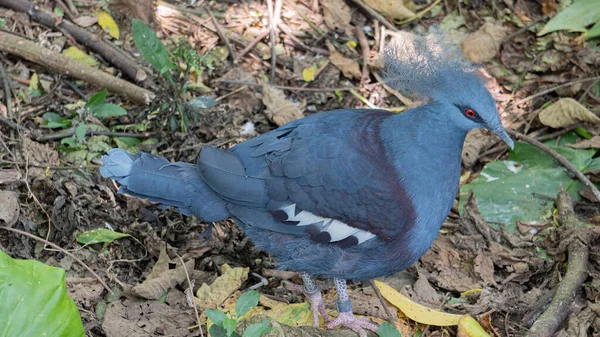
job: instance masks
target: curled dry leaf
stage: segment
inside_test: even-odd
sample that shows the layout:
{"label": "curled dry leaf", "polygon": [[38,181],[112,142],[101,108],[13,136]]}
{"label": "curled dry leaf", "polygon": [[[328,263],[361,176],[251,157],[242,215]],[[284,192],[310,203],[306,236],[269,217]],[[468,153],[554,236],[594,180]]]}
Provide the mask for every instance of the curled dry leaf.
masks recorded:
{"label": "curled dry leaf", "polygon": [[598,124],[600,124],[600,117],[597,116],[585,107],[575,100],[571,98],[562,98],[555,103],[541,111],[539,115],[539,118],[542,124],[554,128],[566,127],[578,122],[588,122]]}
{"label": "curled dry leaf", "polygon": [[471,60],[475,62],[485,62],[490,60],[499,52],[501,43],[507,32],[507,28],[503,27],[502,25],[489,22],[487,22],[475,32],[471,34],[461,43],[464,54]]}
{"label": "curled dry leaf", "polygon": [[403,1],[395,0],[364,0],[365,3],[370,7],[382,13],[384,16],[400,20],[411,18],[415,16],[415,10],[416,8],[412,0],[401,0]]}
{"label": "curled dry leaf", "polygon": [[0,204],[0,223],[8,227],[12,227],[17,221],[20,213],[20,206],[17,194],[12,191],[0,191],[0,200],[4,200]]}
{"label": "curled dry leaf", "polygon": [[353,78],[360,79],[362,75],[359,65],[357,61],[346,57],[335,49],[335,47],[327,40],[327,44],[330,54],[329,58],[332,64],[341,71],[346,78]]}
{"label": "curled dry leaf", "polygon": [[271,121],[280,126],[297,119],[304,117],[302,112],[297,105],[287,100],[282,90],[267,85],[263,85],[263,102],[266,107],[265,114]]}
{"label": "curled dry leaf", "polygon": [[135,294],[143,298],[150,299],[157,299],[164,295],[170,289],[187,280],[186,273],[191,273],[194,268],[195,260],[191,259],[185,263],[185,269],[179,262],[178,268],[166,270],[160,274],[151,279],[147,279],[141,284],[133,287],[131,291]]}
{"label": "curled dry leaf", "polygon": [[566,146],[568,147],[580,149],[586,149],[593,148],[600,149],[600,136],[594,136],[594,137],[582,141],[575,144],[567,144]]}
{"label": "curled dry leaf", "polygon": [[328,28],[334,30],[339,29],[343,29],[347,33],[352,32],[352,27],[350,23],[352,13],[350,8],[344,0],[322,0],[321,4],[323,8],[324,17],[323,18]]}

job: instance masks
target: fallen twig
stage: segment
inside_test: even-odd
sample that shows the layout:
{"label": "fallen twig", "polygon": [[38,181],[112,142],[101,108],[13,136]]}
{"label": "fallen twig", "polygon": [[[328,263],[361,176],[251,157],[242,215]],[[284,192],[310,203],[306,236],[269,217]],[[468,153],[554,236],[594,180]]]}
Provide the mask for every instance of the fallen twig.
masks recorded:
{"label": "fallen twig", "polygon": [[390,30],[394,32],[399,32],[399,30],[391,23],[385,18],[377,12],[368,6],[363,2],[360,0],[349,0],[358,7],[365,13],[373,19],[378,21]]}
{"label": "fallen twig", "polygon": [[123,96],[138,104],[143,105],[149,104],[156,95],[152,92],[142,88],[124,80],[115,77],[107,73],[84,64],[77,62],[62,55],[45,48],[43,48],[33,42],[10,33],[0,31],[0,51],[5,51],[44,66],[55,72],[63,73],[91,84],[96,87],[101,88],[105,88],[112,92]]}
{"label": "fallen twig", "polygon": [[[115,132],[105,131],[101,131],[87,130],[85,135],[91,136],[98,135],[102,135],[116,137],[148,138],[157,135],[154,133],[150,132],[138,134],[138,133]],[[73,136],[75,132],[74,128],[69,130],[63,131],[37,137],[36,140],[41,141],[46,141],[60,139]]]}
{"label": "fallen twig", "polygon": [[93,270],[82,261],[78,258],[66,250],[55,244],[49,241],[42,238],[36,236],[27,232],[16,229],[3,226],[0,226],[0,229],[3,229],[9,231],[26,236],[46,244],[69,256],[86,269],[94,276],[109,293],[114,294],[112,290]]}
{"label": "fallen twig", "polygon": [[148,76],[129,56],[118,49],[89,33],[84,29],[66,20],[57,20],[57,18],[50,14],[39,10],[32,3],[22,0],[0,0],[0,6],[5,7],[20,12],[27,13],[33,20],[51,28],[65,31],[72,35],[76,40],[100,55],[110,63],[119,68],[128,77],[137,81],[143,81]]}
{"label": "fallen twig", "polygon": [[236,55],[235,50],[230,43],[228,38],[226,34],[224,32],[221,26],[211,11],[207,9],[207,13],[208,13],[212,21],[218,35],[225,44],[229,52],[229,54],[232,60],[236,60]]}
{"label": "fallen twig", "polygon": [[261,33],[244,48],[234,60],[234,63],[239,63],[240,59],[244,56],[256,46],[256,44],[266,37],[271,32],[267,29]]}
{"label": "fallen twig", "polygon": [[517,106],[524,103],[544,95],[555,91],[561,88],[580,83],[582,83],[590,81],[595,81],[600,80],[600,76],[594,76],[596,77],[591,77],[572,81],[562,84],[553,87],[548,89],[532,95],[519,100],[511,104],[513,106]]}
{"label": "fallen twig", "polygon": [[363,59],[362,70],[361,83],[369,83],[369,70],[368,66],[370,55],[370,50],[368,42],[366,37],[362,28],[362,24],[355,25],[355,34],[359,42],[361,49]]}
{"label": "fallen twig", "polygon": [[506,130],[510,135],[518,139],[525,141],[530,144],[538,148],[546,153],[552,157],[556,160],[562,165],[574,174],[584,185],[590,189],[598,201],[600,203],[600,192],[590,180],[578,169],[565,158],[557,152],[545,145],[539,141],[533,138],[512,130]]}
{"label": "fallen twig", "polygon": [[5,69],[1,58],[0,59],[0,79],[2,80],[2,84],[5,92],[5,103],[7,110],[7,115],[9,119],[13,118],[11,89]]}
{"label": "fallen twig", "polygon": [[397,23],[399,25],[403,25],[421,17],[426,13],[435,7],[441,0],[435,0],[435,1],[421,11],[416,14],[412,17],[404,20]]}
{"label": "fallen twig", "polygon": [[570,308],[573,302],[574,297],[580,289],[588,274],[587,269],[589,250],[587,245],[589,240],[585,235],[573,236],[573,231],[579,231],[582,227],[574,213],[571,199],[568,193],[562,187],[555,201],[558,212],[558,221],[564,228],[563,236],[568,236],[561,239],[570,240],[567,248],[568,256],[568,263],[567,270],[558,287],[555,295],[552,301],[546,310],[535,322],[527,333],[526,337],[545,337],[552,336],[559,327],[570,312]]}

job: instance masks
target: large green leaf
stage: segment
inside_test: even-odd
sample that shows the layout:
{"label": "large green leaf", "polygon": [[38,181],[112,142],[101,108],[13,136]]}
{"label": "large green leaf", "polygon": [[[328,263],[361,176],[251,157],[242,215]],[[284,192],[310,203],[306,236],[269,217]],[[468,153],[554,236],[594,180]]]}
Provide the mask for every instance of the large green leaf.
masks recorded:
{"label": "large green leaf", "polygon": [[63,269],[49,266],[34,260],[17,260],[13,259],[0,250],[0,337],[38,337],[42,336],[65,337],[84,336],[84,330],[78,310],[71,298],[67,295],[65,281],[65,273]]}
{"label": "large green leaf", "polygon": [[177,68],[170,60],[166,49],[162,42],[158,39],[154,31],[142,22],[133,18],[132,23],[133,36],[135,44],[144,59],[153,66],[154,69],[164,76],[169,77],[168,70]]}
{"label": "large green leaf", "polygon": [[[584,185],[580,182],[572,179],[563,167],[556,162],[553,158],[537,148],[527,143],[517,142],[514,149],[510,154],[508,160],[489,163],[484,168],[478,177],[460,189],[460,200],[459,209],[461,213],[469,191],[473,189],[479,210],[486,221],[504,223],[511,232],[516,228],[516,221],[542,221],[545,216],[549,216],[552,211],[553,200],[562,185],[576,201],[580,199],[578,191]],[[584,150],[568,148],[560,144],[558,146],[546,144],[562,155],[576,167],[583,171],[600,164],[597,159],[592,159],[595,150]],[[573,137],[565,137],[569,141]]]}
{"label": "large green leaf", "polygon": [[597,0],[576,0],[575,2],[560,12],[546,24],[538,34],[540,36],[548,33],[560,30],[566,30],[574,32],[587,32],[586,27],[598,22],[600,22],[600,2]]}
{"label": "large green leaf", "polygon": [[237,300],[235,308],[236,314],[238,318],[246,314],[250,310],[255,307],[256,307],[259,301],[260,295],[257,291],[251,290],[241,295],[239,299]]}

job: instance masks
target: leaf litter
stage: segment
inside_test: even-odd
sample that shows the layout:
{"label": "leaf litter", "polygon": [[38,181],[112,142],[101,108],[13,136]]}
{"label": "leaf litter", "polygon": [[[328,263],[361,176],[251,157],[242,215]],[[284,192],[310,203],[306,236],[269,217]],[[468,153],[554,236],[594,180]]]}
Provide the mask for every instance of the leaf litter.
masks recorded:
{"label": "leaf litter", "polygon": [[[145,244],[149,255],[138,262],[112,262],[143,256],[140,246],[130,240],[117,240],[105,245],[94,243],[74,253],[98,270],[105,270],[125,287],[123,299],[99,299],[97,290],[87,293],[70,283],[82,308],[102,313],[99,304],[106,305],[105,317],[85,316],[91,336],[191,335],[196,322],[182,289],[188,288],[177,259],[165,259],[164,250],[180,254],[190,265],[187,271],[195,282],[194,290],[204,304],[234,310],[238,296],[258,281],[248,273],[276,267],[272,258],[253,248],[231,221],[210,225],[139,200],[117,197],[113,186],[82,166],[98,164],[84,156],[75,167],[65,162],[71,157],[52,143],[22,137],[8,144],[16,159],[1,151],[1,159],[20,164],[2,164],[12,169],[20,165],[21,178],[10,178],[3,190],[15,189],[21,207],[16,224],[67,248],[77,250],[76,234],[106,226],[135,237]],[[270,58],[268,39],[233,69],[220,59],[196,74],[192,83],[222,96],[218,106],[198,111],[188,133],[169,128],[177,110],[175,104],[147,113],[136,107],[127,107],[130,115],[106,121],[82,121],[113,131],[127,123],[141,131],[162,132],[162,137],[146,149],[174,160],[194,161],[202,144],[215,144],[226,147],[241,140],[250,124],[257,134],[316,111],[361,105],[354,96],[329,92],[306,92],[276,88],[275,84],[312,88],[333,88],[354,86],[360,77],[360,49],[343,50],[337,47],[356,40],[350,26],[364,15],[348,2],[326,1],[321,6],[304,3],[295,4],[310,21],[301,18],[296,10],[284,3],[281,20],[294,29],[305,45],[330,51],[330,57],[294,49],[295,43],[283,34],[277,37],[280,63],[277,83],[257,88],[270,69],[258,60]],[[540,215],[519,221],[509,230],[489,219],[485,199],[477,195],[469,200],[466,187],[453,213],[430,251],[415,266],[384,281],[400,293],[428,307],[448,313],[473,316],[490,333],[493,329],[520,336],[528,324],[524,320],[559,282],[566,253],[558,248],[555,226],[552,221],[551,192],[540,193],[530,186],[528,195],[544,206]],[[528,25],[546,15],[553,15],[562,8],[545,1],[543,13],[525,1],[505,7],[503,16],[481,12],[471,4],[463,3],[464,8],[447,10],[440,5],[406,28],[419,31],[439,21],[472,59],[480,61],[499,82],[494,89],[504,122],[515,127],[526,125],[536,131],[544,125],[559,129],[578,121],[596,122],[598,91],[590,82],[576,83],[512,107],[505,104],[568,81],[592,75],[600,59],[600,53],[562,30],[537,37],[544,24]],[[249,313],[249,322],[267,317],[291,326],[310,325],[310,312],[302,297],[285,292],[277,277],[268,277],[269,284],[262,287],[259,306]],[[469,171],[465,182],[488,177],[498,178],[495,172],[481,171],[488,162],[498,163],[508,177],[526,171],[515,160],[498,161],[494,155],[481,156],[485,152],[493,152],[496,142],[483,132],[465,146],[463,163]],[[265,27],[265,7],[260,3],[222,5],[217,3],[213,8],[226,28],[252,39]],[[557,336],[573,336],[598,326],[594,301],[600,291],[597,273],[593,270],[577,301],[589,304],[577,306]],[[218,50],[222,41],[209,29],[195,29],[182,20],[160,26],[157,36],[168,45],[180,38],[190,41],[199,51]],[[0,236],[1,247],[15,256],[40,258],[67,269],[73,278],[86,275],[72,260],[45,251],[21,237]],[[135,53],[129,29],[131,16],[150,23],[155,13],[122,2],[109,5],[114,22],[121,31],[117,47]],[[351,283],[351,296],[357,313],[380,319],[388,318],[370,287]],[[2,11],[2,15],[16,30],[30,32],[58,50],[65,50],[65,37],[48,35],[43,27],[31,25],[28,17]],[[408,19],[423,7],[421,3],[368,1],[385,18]],[[72,121],[74,111],[64,107],[80,99],[62,86],[56,103],[40,102],[64,120]],[[555,146],[597,149],[598,130],[584,123],[591,136],[588,141],[565,134]],[[396,310],[396,325],[406,337],[426,328],[426,335],[439,336],[441,330],[416,324]],[[101,153],[104,145],[128,145],[133,152],[141,147],[128,141],[93,137],[85,139],[90,152]],[[392,107],[401,103],[374,86],[366,97],[379,106]],[[131,283],[143,287],[165,275],[165,283],[148,288],[148,297],[159,301],[147,301],[133,295]],[[31,109],[36,96],[29,96],[30,87],[12,80],[11,85],[20,90],[26,108]],[[598,214],[582,199],[575,206],[592,223],[598,223]],[[575,157],[579,164],[589,162],[589,177],[600,176],[593,155]],[[19,80],[33,79],[31,70],[21,64],[9,70]],[[93,6],[82,5],[79,25],[91,27]],[[23,114],[23,125],[34,128],[42,113],[33,110]],[[47,90],[57,83],[37,68],[39,89]],[[324,284],[327,309],[334,309],[335,292],[330,284]],[[366,20],[365,32],[373,50],[377,50],[372,21]],[[303,79],[301,70],[314,65],[314,79],[309,84]],[[23,182],[27,182],[51,219],[36,205]],[[86,50],[107,72],[114,72],[102,58]],[[535,159],[557,172],[563,170],[547,159]],[[597,245],[592,245],[591,263],[598,267]],[[210,243],[201,234],[210,226],[214,226]],[[244,82],[245,88],[236,92],[240,85],[220,82],[215,79]],[[200,91],[189,91],[189,100],[207,94]],[[310,23],[329,33],[321,38]],[[572,186],[573,194],[585,194],[576,186]],[[111,103],[127,105],[109,96]],[[67,167],[56,171],[47,167]],[[541,109],[537,119],[532,112]]]}

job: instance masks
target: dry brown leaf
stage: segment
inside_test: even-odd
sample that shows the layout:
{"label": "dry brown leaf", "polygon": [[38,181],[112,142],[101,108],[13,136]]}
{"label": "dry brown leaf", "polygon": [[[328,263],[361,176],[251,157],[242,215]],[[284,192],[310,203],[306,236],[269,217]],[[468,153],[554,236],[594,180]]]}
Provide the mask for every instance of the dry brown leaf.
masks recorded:
{"label": "dry brown leaf", "polygon": [[403,1],[395,0],[365,0],[364,2],[370,7],[382,13],[384,16],[400,20],[411,18],[415,16],[415,10],[416,8],[412,0],[401,0]]}
{"label": "dry brown leaf", "polygon": [[0,170],[0,184],[3,184],[12,183],[21,179],[21,174],[19,171],[12,169],[8,169],[10,170]]}
{"label": "dry brown leaf", "polygon": [[159,275],[155,275],[155,277],[151,279],[146,279],[143,283],[133,287],[131,291],[138,296],[148,299],[157,299],[164,295],[169,290],[179,284],[183,283],[187,279],[186,274],[186,269],[188,274],[192,272],[196,261],[192,259],[185,263],[185,269],[180,262],[178,267],[174,269],[169,269],[164,271]]}
{"label": "dry brown leaf", "polygon": [[575,100],[571,98],[561,98],[555,103],[541,111],[539,115],[539,118],[542,124],[554,128],[559,128],[569,126],[575,123],[583,121],[598,124],[600,124],[600,117],[597,116],[585,107]]}
{"label": "dry brown leaf", "polygon": [[474,261],[474,272],[479,275],[486,285],[496,285],[494,278],[494,267],[492,259],[488,256],[484,255],[483,253],[479,253]]}
{"label": "dry brown leaf", "polygon": [[428,280],[426,274],[420,271],[418,273],[418,279],[413,286],[415,292],[419,299],[419,303],[426,303],[432,305],[439,305],[440,303],[441,297],[431,285]]}
{"label": "dry brown leaf", "polygon": [[362,75],[358,62],[352,59],[346,57],[335,49],[335,47],[327,40],[327,46],[329,50],[330,54],[329,58],[332,64],[341,71],[346,78],[353,78],[360,79]]}
{"label": "dry brown leaf", "polygon": [[0,191],[0,200],[4,200],[0,204],[0,223],[8,227],[12,227],[17,221],[19,217],[20,211],[20,206],[18,197],[16,193],[12,191]]}
{"label": "dry brown leaf", "polygon": [[590,139],[587,139],[582,141],[575,144],[566,144],[567,148],[568,147],[579,149],[583,149],[596,148],[596,149],[600,148],[600,136],[595,136]]}
{"label": "dry brown leaf", "polygon": [[98,21],[99,20],[95,17],[91,16],[81,16],[76,18],[75,18],[74,22],[78,25],[85,28],[89,27],[97,23]]}
{"label": "dry brown leaf", "polygon": [[463,148],[462,157],[462,162],[466,168],[472,168],[477,162],[483,150],[496,141],[493,136],[492,138],[481,129],[475,129],[470,131],[467,135]]}
{"label": "dry brown leaf", "polygon": [[351,17],[352,13],[350,8],[344,0],[322,0],[321,4],[323,8],[323,18],[326,24],[330,29],[335,30],[339,28],[344,30],[344,32],[348,34],[352,32],[352,26],[350,25]]}
{"label": "dry brown leaf", "polygon": [[507,28],[503,27],[502,25],[489,22],[487,22],[475,32],[471,34],[461,43],[464,54],[471,60],[475,62],[485,62],[491,60],[499,51],[501,42],[507,33]]}
{"label": "dry brown leaf", "polygon": [[267,85],[263,85],[263,102],[266,107],[265,114],[271,121],[280,126],[297,119],[304,117],[303,113],[300,110],[297,105],[287,100],[282,90]]}
{"label": "dry brown leaf", "polygon": [[242,283],[248,279],[249,268],[232,268],[226,264],[222,264],[222,275],[220,276],[209,286],[204,282],[196,294],[197,298],[195,300],[196,304],[203,310],[207,308],[215,308],[229,297],[229,295],[238,290]]}

